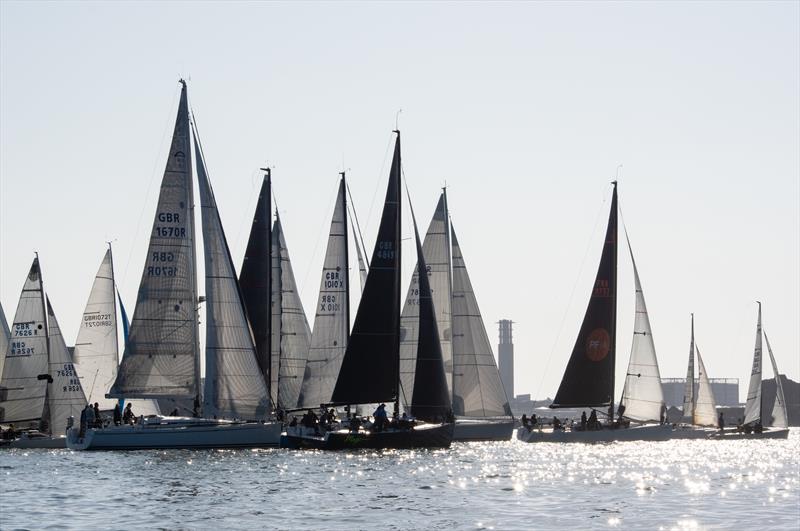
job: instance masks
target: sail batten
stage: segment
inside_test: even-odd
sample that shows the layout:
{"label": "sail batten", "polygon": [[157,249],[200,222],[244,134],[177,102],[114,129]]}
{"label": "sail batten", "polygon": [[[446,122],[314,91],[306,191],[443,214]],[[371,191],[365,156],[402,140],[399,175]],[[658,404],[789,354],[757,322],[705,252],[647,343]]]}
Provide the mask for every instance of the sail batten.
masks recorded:
{"label": "sail batten", "polygon": [[551,408],[572,407],[596,407],[609,405],[613,402],[616,343],[617,249],[617,190],[615,181],[603,250],[586,312],[562,380]]}
{"label": "sail batten", "polygon": [[117,376],[109,395],[116,398],[195,397],[199,392],[199,360],[196,279],[190,129],[186,86],[184,82],[168,159],[163,177],[146,259],[130,329],[129,338]]}

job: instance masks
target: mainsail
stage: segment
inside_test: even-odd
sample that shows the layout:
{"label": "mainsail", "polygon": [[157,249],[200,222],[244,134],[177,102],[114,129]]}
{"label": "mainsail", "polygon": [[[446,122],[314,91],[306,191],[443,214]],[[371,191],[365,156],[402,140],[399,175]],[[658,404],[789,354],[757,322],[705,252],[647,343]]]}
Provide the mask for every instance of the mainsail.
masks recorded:
{"label": "mainsail", "polygon": [[752,368],[744,414],[744,424],[762,424],[762,333],[761,314],[761,305],[759,301],[759,306],[757,326],[757,330]]}
{"label": "mainsail", "polygon": [[104,256],[94,281],[82,318],[75,345],[74,360],[78,373],[82,376],[84,390],[90,403],[98,402],[103,410],[112,409],[117,401],[105,398],[116,377],[119,360],[118,355],[117,328],[114,277],[113,272],[112,251],[110,245]]}
{"label": "mainsail", "polygon": [[12,327],[12,336],[6,356],[0,387],[0,423],[15,423],[40,419],[44,410],[47,380],[37,378],[48,371],[48,353],[49,343],[41,272],[38,257],[33,260],[22,290]]}
{"label": "mainsail", "polygon": [[278,391],[270,386],[270,365],[271,319],[270,315],[271,295],[271,253],[272,243],[271,220],[271,169],[264,168],[265,173],[259,195],[239,279],[239,283],[253,334],[257,355],[258,365],[267,387],[274,393]]}
{"label": "mainsail", "polygon": [[[437,324],[437,316],[434,306],[434,299],[427,274],[419,274],[428,270],[415,219],[413,221],[418,261],[418,337],[415,359],[415,376],[410,410],[412,415],[418,419],[433,422],[445,422],[452,413],[450,395],[448,389],[439,331]],[[449,304],[449,289],[447,295]]]}
{"label": "mainsail", "polygon": [[[428,281],[431,292],[443,358],[448,389],[452,389],[452,376],[453,370],[451,332],[451,293],[450,244],[447,218],[446,195],[442,193],[425,237],[422,247]],[[416,371],[417,348],[419,336],[418,324],[420,320],[420,289],[419,268],[417,265],[413,273],[401,315],[400,324],[400,359],[401,389],[405,396],[405,404],[412,402],[410,392],[415,389],[414,378]]]}
{"label": "mainsail", "polygon": [[699,382],[697,394],[693,409],[693,416],[692,423],[696,425],[713,427],[717,425],[716,404],[713,393],[699,349],[695,346],[698,365],[698,380]]}
{"label": "mainsail", "polygon": [[453,265],[452,280],[452,324],[453,378],[453,413],[458,416],[479,417],[510,416],[511,412],[506,394],[502,384],[491,346],[456,234],[451,222],[452,260]]}
{"label": "mainsail", "polygon": [[332,397],[332,402],[340,404],[361,404],[381,402],[399,399],[399,339],[401,252],[401,163],[400,136],[398,131],[381,221],[367,279],[357,313],[352,331]]}
{"label": "mainsail", "polygon": [[9,346],[11,335],[4,311],[0,303],[0,377],[2,377],[4,363],[7,350]]}
{"label": "mainsail", "polygon": [[48,373],[52,381],[48,386],[47,395],[47,408],[49,412],[49,432],[54,436],[59,436],[65,434],[69,416],[71,416],[78,420],[87,400],[71,356],[59,327],[49,299],[47,297],[47,306],[50,348]]}
{"label": "mainsail", "polygon": [[198,140],[195,132],[195,147],[202,217],[202,227],[205,263],[206,315],[206,366],[203,413],[207,417],[237,418],[254,420],[265,418],[270,411],[267,387],[257,363],[255,348],[234,267]]}
{"label": "mainsail", "polygon": [[695,352],[694,329],[694,324],[693,313],[691,316],[691,334],[689,356],[687,371],[687,375],[684,388],[683,410],[683,418],[692,421],[695,398],[694,385],[694,362]]}
{"label": "mainsail", "polygon": [[634,274],[636,298],[635,315],[631,353],[624,386],[620,403],[624,406],[624,416],[631,419],[643,421],[652,420],[660,420],[664,401],[659,368],[649,318],[638,272],[628,236],[626,230],[626,238],[632,261]]}
{"label": "mainsail", "polygon": [[280,409],[296,408],[307,359],[311,333],[298,291],[281,224],[280,217],[276,214],[272,237],[273,247],[272,302],[272,352],[274,353],[272,361],[273,373],[272,383],[273,387],[273,399]]}
{"label": "mainsail", "polygon": [[776,397],[772,412],[772,426],[784,428],[788,428],[788,414],[787,405],[784,393],[781,379],[768,337],[764,330],[764,338],[766,343],[772,366],[776,384]]}
{"label": "mainsail", "polygon": [[194,205],[192,179],[189,118],[186,85],[182,80],[182,91],[169,156],[163,177],[147,255],[132,320],[129,340],[114,384],[109,395],[118,398],[195,397],[199,392],[199,360],[196,275],[193,210]]}
{"label": "mainsail", "polygon": [[316,303],[316,315],[298,403],[298,407],[317,407],[321,404],[329,403],[347,345],[349,330],[349,295],[348,232],[345,177],[343,172],[340,184],[330,228],[319,293]]}
{"label": "mainsail", "polygon": [[575,407],[592,407],[609,405],[613,402],[616,328],[617,265],[617,189],[615,181],[605,241],[597,274],[583,322],[555,399],[552,408]]}

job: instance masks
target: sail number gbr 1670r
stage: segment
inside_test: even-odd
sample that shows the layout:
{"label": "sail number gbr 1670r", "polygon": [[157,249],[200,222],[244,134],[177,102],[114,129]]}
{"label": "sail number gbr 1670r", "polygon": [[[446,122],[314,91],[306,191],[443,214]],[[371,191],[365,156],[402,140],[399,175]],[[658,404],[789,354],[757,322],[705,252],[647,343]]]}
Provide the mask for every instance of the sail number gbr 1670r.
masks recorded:
{"label": "sail number gbr 1670r", "polygon": [[[155,236],[162,238],[186,238],[186,228],[184,227],[167,226],[156,224],[154,227]],[[172,212],[159,212],[156,219],[158,223],[178,224],[181,223],[181,214]]]}

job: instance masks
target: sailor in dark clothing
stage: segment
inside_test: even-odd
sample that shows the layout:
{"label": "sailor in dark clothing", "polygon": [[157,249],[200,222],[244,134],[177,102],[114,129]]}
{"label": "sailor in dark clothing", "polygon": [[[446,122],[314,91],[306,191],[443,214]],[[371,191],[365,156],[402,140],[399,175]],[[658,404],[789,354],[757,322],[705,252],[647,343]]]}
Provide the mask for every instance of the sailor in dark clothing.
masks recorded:
{"label": "sailor in dark clothing", "polygon": [[581,431],[585,431],[587,427],[587,417],[585,411],[582,411],[581,418]]}
{"label": "sailor in dark clothing", "polygon": [[132,407],[131,403],[128,403],[123,414],[123,422],[126,424],[133,424],[134,422],[135,416],[132,411]]}
{"label": "sailor in dark clothing", "polygon": [[720,431],[724,431],[724,425],[725,425],[723,412],[720,412],[718,418],[718,427]]}
{"label": "sailor in dark clothing", "polygon": [[357,433],[361,424],[361,423],[356,414],[352,414],[352,415],[350,419],[350,431],[353,433]]}
{"label": "sailor in dark clothing", "polygon": [[122,421],[122,413],[121,408],[119,403],[118,401],[115,405],[113,412],[113,422],[115,426],[117,426],[121,425]]}
{"label": "sailor in dark clothing", "polygon": [[527,416],[525,415],[527,414],[523,414],[520,420],[521,420],[521,423],[524,428],[529,429],[529,425]]}
{"label": "sailor in dark clothing", "polygon": [[100,428],[104,427],[103,426],[103,419],[100,413],[99,404],[100,403],[95,402],[94,406],[95,420],[95,427]]}

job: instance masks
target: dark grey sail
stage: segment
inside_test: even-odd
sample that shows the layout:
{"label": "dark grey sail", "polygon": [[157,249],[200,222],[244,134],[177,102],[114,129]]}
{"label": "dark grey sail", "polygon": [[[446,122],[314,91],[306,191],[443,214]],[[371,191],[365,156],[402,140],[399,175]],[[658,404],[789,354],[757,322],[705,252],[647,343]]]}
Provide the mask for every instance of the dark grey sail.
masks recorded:
{"label": "dark grey sail", "polygon": [[597,274],[584,319],[561,383],[551,408],[572,407],[594,407],[610,405],[613,400],[615,357],[617,270],[617,190],[615,181],[605,241]]}
{"label": "dark grey sail", "polygon": [[264,168],[265,173],[258,199],[242,267],[239,278],[239,283],[253,334],[256,349],[258,365],[270,390],[271,328],[270,302],[271,298],[271,253],[272,243],[271,220],[271,172],[269,168]]}
{"label": "dark grey sail", "polygon": [[418,332],[413,393],[411,403],[411,414],[418,419],[431,422],[443,422],[451,416],[452,410],[436,316],[428,275],[418,273],[428,271],[415,219],[414,226],[418,263],[417,275],[419,288],[418,301]]}
{"label": "dark grey sail", "polygon": [[163,177],[145,265],[139,288],[128,340],[116,378],[108,396],[116,398],[193,398],[200,393],[199,385],[200,381],[194,222],[193,210],[194,204],[190,144],[190,131],[186,84],[181,80],[183,86],[169,156]]}
{"label": "dark grey sail", "polygon": [[398,131],[380,226],[366,282],[340,372],[332,396],[332,402],[339,404],[361,404],[392,401],[398,399],[399,385],[399,342],[401,247],[401,161],[400,136]]}

